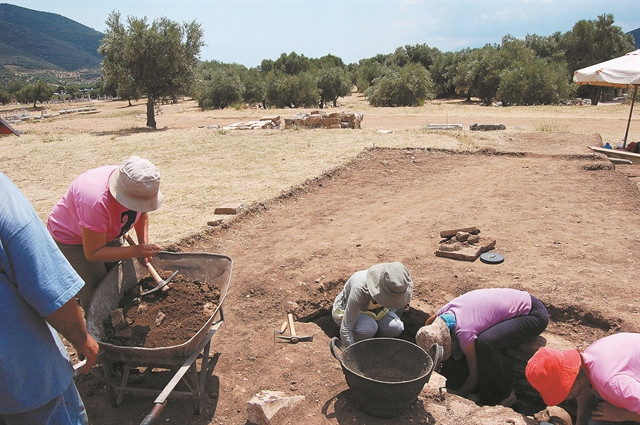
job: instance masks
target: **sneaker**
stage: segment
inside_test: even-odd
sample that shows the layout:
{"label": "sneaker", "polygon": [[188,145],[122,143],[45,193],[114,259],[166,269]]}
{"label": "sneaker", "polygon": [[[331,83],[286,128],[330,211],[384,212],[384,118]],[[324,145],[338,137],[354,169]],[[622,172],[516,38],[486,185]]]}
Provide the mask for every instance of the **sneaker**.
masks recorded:
{"label": "sneaker", "polygon": [[514,392],[512,391],[511,390],[511,394],[497,404],[506,407],[511,407],[517,402],[517,398]]}

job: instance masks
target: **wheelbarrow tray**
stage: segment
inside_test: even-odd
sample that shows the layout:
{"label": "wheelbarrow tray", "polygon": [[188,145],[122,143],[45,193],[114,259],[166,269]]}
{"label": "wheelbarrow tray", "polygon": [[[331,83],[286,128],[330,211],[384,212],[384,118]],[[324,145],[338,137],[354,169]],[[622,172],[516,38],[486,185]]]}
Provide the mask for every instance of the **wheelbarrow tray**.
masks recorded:
{"label": "wheelbarrow tray", "polygon": [[187,341],[178,345],[157,348],[129,347],[118,346],[105,342],[107,333],[106,328],[112,310],[118,309],[124,292],[137,286],[139,281],[148,275],[148,270],[135,259],[128,259],[121,262],[110,271],[96,289],[87,316],[87,327],[89,332],[99,343],[101,350],[101,357],[110,363],[121,361],[131,365],[169,367],[180,364],[191,355],[205,338],[218,316],[222,315],[221,309],[227,294],[232,272],[232,259],[228,256],[206,253],[177,253],[161,252],[153,258],[154,267],[164,270],[177,270],[187,279],[198,280],[211,286],[217,286],[220,291],[220,298],[216,308],[211,316],[198,332]]}

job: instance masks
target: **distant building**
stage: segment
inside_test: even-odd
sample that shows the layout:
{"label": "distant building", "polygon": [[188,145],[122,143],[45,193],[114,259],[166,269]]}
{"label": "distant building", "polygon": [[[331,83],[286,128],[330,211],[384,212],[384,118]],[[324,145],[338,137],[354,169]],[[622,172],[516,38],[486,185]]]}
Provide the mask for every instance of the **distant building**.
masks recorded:
{"label": "distant building", "polygon": [[633,30],[627,33],[633,35],[635,40],[635,47],[636,49],[640,49],[640,28],[636,28],[638,29]]}

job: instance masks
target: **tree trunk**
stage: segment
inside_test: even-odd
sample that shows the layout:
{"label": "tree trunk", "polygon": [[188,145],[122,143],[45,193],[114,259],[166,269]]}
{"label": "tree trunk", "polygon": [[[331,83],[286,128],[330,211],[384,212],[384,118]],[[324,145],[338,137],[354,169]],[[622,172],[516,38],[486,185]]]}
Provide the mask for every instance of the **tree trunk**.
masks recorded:
{"label": "tree trunk", "polygon": [[151,128],[156,129],[155,112],[154,98],[152,95],[148,95],[147,100],[147,124],[146,122],[147,127]]}
{"label": "tree trunk", "polygon": [[589,86],[589,92],[592,106],[593,105],[594,106],[598,105],[602,91],[602,88],[599,86]]}

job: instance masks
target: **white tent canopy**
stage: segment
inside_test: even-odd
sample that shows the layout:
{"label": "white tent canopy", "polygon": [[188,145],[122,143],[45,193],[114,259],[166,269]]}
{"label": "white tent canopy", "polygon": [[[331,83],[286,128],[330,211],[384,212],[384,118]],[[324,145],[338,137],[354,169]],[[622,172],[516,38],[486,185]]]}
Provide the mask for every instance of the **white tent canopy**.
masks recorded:
{"label": "white tent canopy", "polygon": [[580,85],[591,85],[624,88],[631,86],[633,89],[633,96],[623,146],[626,147],[627,139],[636,96],[637,89],[640,84],[640,49],[622,56],[581,69],[574,72],[573,81]]}
{"label": "white tent canopy", "polygon": [[580,85],[591,85],[617,87],[625,88],[631,85],[637,86],[640,85],[640,49],[619,57],[575,71],[573,81]]}

